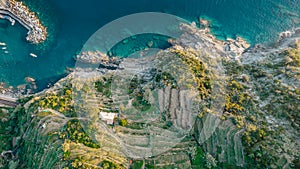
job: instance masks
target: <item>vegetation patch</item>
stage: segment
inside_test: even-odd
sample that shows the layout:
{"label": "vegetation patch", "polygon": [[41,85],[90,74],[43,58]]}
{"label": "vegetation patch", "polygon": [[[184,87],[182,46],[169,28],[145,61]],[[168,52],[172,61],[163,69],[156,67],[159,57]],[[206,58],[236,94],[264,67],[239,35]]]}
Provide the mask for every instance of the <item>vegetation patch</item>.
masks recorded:
{"label": "vegetation patch", "polygon": [[44,98],[39,100],[38,105],[40,107],[43,109],[47,109],[47,108],[56,110],[65,115],[69,117],[75,117],[76,115],[74,109],[72,98],[72,89],[67,87],[66,87],[61,90],[52,93],[45,96],[47,97]]}
{"label": "vegetation patch", "polygon": [[76,143],[81,143],[88,147],[95,148],[100,148],[100,146],[96,143],[87,135],[82,127],[82,126],[78,120],[71,120],[69,121],[68,121],[65,127],[62,132],[59,133],[59,138],[64,139],[68,139]]}
{"label": "vegetation patch", "polygon": [[180,50],[176,48],[172,48],[171,51],[172,52],[176,53],[182,60],[185,65],[187,65],[194,76],[194,82],[196,82],[198,91],[201,98],[203,99],[207,97],[208,97],[211,92],[212,88],[212,82],[209,76],[208,75],[208,71],[205,66],[203,62],[198,58],[199,53],[198,53],[192,49],[190,49]]}

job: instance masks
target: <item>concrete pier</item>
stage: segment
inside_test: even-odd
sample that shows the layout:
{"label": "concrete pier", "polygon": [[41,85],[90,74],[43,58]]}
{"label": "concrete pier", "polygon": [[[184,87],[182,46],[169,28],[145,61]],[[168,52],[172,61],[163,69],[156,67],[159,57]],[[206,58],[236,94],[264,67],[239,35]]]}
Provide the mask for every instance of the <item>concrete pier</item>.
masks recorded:
{"label": "concrete pier", "polygon": [[41,24],[39,20],[33,12],[30,12],[28,8],[21,2],[20,2],[13,0],[0,0],[0,19],[8,19],[12,24],[13,25],[15,20],[17,21],[28,30],[28,36],[25,38],[29,41],[36,44],[45,41],[47,36],[47,29]]}
{"label": "concrete pier", "polygon": [[[9,16],[3,15],[0,14],[0,19],[6,19],[11,22],[11,25],[14,26],[15,22],[15,20]],[[1,12],[0,11],[0,13],[1,13]]]}

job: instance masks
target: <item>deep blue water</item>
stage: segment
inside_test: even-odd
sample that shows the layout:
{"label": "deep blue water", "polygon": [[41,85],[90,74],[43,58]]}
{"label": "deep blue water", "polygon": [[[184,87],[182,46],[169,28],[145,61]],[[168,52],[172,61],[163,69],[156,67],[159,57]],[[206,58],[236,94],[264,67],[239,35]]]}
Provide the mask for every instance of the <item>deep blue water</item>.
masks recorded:
{"label": "deep blue water", "polygon": [[[130,14],[141,12],[163,12],[176,15],[190,21],[197,21],[199,16],[207,17],[212,20],[213,26],[212,32],[220,38],[232,37],[239,35],[247,39],[251,44],[260,43],[269,43],[275,40],[279,32],[299,26],[300,20],[300,0],[188,0],[112,0],[108,1],[90,0],[83,1],[77,0],[68,1],[54,0],[24,0],[30,7],[33,11],[37,12],[42,21],[48,27],[49,33],[49,38],[44,44],[38,45],[33,45],[25,42],[26,30],[18,24],[12,27],[7,21],[0,20],[0,42],[6,42],[8,54],[4,53],[4,50],[0,49],[0,81],[5,82],[9,85],[17,86],[24,83],[24,78],[27,76],[37,79],[39,87],[44,87],[50,82],[54,82],[63,76],[65,68],[74,66],[73,56],[80,51],[83,45],[94,32],[104,25],[117,18]],[[33,58],[28,55],[32,52],[37,54],[39,58]]]}

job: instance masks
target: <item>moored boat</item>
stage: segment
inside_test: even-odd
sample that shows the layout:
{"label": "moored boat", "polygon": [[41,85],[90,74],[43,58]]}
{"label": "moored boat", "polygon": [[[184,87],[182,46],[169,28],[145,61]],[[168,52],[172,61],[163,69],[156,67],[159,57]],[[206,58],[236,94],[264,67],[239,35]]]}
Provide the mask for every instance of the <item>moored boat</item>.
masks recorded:
{"label": "moored boat", "polygon": [[30,56],[35,57],[37,57],[37,55],[33,53],[30,53]]}

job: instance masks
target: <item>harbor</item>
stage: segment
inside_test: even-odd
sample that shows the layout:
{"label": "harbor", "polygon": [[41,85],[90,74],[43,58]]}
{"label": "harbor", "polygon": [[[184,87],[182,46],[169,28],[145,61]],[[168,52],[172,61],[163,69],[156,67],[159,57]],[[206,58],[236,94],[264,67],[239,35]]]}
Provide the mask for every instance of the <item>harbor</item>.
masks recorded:
{"label": "harbor", "polygon": [[6,19],[11,22],[12,27],[15,23],[15,21],[17,21],[28,30],[26,40],[35,44],[41,43],[42,42],[46,40],[47,36],[47,29],[40,22],[36,15],[32,12],[21,2],[20,2],[13,0],[0,0],[0,19]]}

